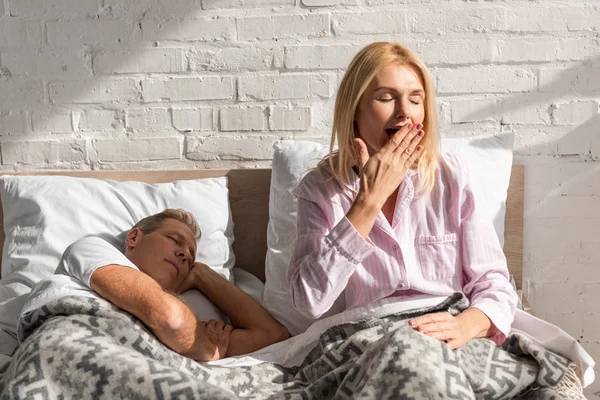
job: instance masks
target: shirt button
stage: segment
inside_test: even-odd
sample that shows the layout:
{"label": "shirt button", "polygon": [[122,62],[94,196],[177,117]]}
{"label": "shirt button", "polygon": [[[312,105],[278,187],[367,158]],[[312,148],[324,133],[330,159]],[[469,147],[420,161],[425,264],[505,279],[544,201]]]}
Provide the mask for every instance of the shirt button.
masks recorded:
{"label": "shirt button", "polygon": [[392,248],[393,248],[394,251],[398,250],[398,245],[396,244],[394,244]]}
{"label": "shirt button", "polygon": [[399,283],[399,285],[397,285],[401,288],[404,288],[405,286],[405,284],[403,283]]}

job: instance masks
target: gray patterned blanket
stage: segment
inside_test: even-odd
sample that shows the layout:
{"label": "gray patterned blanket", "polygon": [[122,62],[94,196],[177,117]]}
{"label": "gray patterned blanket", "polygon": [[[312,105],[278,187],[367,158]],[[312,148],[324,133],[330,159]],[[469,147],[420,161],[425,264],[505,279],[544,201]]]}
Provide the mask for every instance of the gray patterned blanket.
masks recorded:
{"label": "gray patterned blanket", "polygon": [[80,297],[68,297],[55,301],[28,315],[22,321],[21,330],[26,339],[14,354],[11,363],[0,371],[0,399],[48,398],[131,399],[199,398],[218,399],[246,398],[259,399],[334,399],[357,398],[380,399],[504,399],[513,398],[544,399],[565,398],[560,389],[569,367],[569,360],[546,350],[524,336],[511,336],[501,349],[488,339],[474,339],[461,349],[452,352],[446,344],[425,336],[407,325],[407,320],[421,314],[446,310],[456,314],[468,305],[462,294],[455,294],[439,306],[333,326],[322,333],[319,339],[300,365],[288,366],[265,362],[246,367],[222,367],[195,362],[172,351],[162,344],[140,321],[103,300]]}

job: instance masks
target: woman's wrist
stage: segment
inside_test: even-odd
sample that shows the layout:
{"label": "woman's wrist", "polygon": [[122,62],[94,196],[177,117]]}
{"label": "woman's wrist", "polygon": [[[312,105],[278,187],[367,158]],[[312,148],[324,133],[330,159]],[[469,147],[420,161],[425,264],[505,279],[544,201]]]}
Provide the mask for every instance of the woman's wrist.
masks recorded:
{"label": "woman's wrist", "polygon": [[383,207],[382,199],[378,199],[376,196],[364,194],[363,192],[359,192],[354,201],[350,210],[354,209],[359,210],[368,214],[378,214],[382,207]]}
{"label": "woman's wrist", "polygon": [[379,207],[367,198],[363,197],[359,194],[347,214],[346,217],[363,238],[367,238],[374,224],[376,218],[381,208]]}
{"label": "woman's wrist", "polygon": [[494,332],[493,331],[495,327],[487,315],[477,308],[471,307],[461,313],[457,316],[465,325],[470,337],[473,338],[493,336]]}

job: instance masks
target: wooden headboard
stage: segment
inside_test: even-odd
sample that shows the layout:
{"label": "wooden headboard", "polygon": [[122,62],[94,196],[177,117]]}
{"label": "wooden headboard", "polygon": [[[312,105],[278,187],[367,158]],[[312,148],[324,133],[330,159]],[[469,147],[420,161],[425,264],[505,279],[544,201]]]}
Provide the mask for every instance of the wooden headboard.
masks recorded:
{"label": "wooden headboard", "polygon": [[[236,258],[236,266],[249,271],[264,281],[264,270],[267,245],[267,233],[270,179],[271,169],[208,169],[206,170],[122,171],[72,171],[16,173],[10,175],[60,175],[122,181],[139,181],[149,183],[161,183],[180,180],[227,176],[230,195],[230,203],[234,225],[234,242],[233,247]],[[507,257],[509,269],[520,288],[522,279],[524,170],[523,166],[513,166],[507,201],[507,208],[505,226],[505,253]],[[4,230],[0,229],[0,244],[4,244]],[[4,225],[0,208],[0,224]]]}

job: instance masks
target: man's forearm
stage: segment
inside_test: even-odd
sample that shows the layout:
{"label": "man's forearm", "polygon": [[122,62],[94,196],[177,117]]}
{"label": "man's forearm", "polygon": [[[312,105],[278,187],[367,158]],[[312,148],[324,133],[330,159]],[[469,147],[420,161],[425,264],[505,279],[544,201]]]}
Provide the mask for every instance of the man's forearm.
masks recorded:
{"label": "man's forearm", "polygon": [[117,265],[109,265],[98,269],[93,273],[90,282],[93,290],[101,296],[122,309],[136,316],[167,346],[178,353],[200,361],[206,361],[215,359],[215,351],[203,333],[196,317],[186,304],[175,296],[166,292],[150,277],[138,271]]}
{"label": "man's forearm", "polygon": [[227,348],[226,357],[247,354],[288,338],[290,333],[270,315],[258,302],[205,265],[199,264],[196,268],[201,268],[195,279],[195,287],[202,292],[229,317],[235,329],[231,333],[229,343]]}
{"label": "man's forearm", "polygon": [[201,272],[195,282],[196,288],[202,292],[219,308],[229,317],[234,327],[247,329],[258,328],[266,329],[270,326],[277,328],[281,327],[262,306],[251,297],[214,271],[206,265],[199,265]]}

